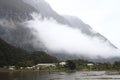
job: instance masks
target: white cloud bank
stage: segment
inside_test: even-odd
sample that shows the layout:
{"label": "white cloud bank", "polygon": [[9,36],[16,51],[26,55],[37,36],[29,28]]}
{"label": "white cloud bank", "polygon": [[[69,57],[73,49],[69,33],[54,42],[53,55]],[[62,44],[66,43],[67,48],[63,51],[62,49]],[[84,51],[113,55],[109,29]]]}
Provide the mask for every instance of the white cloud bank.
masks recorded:
{"label": "white cloud bank", "polygon": [[99,32],[106,37],[116,46],[120,49],[120,36],[119,38],[120,30],[119,32],[120,28],[120,14],[119,16],[120,12],[120,0],[46,0],[57,13],[62,14],[70,15],[79,17],[81,19],[86,23],[90,25],[95,31]]}
{"label": "white cloud bank", "polygon": [[[33,33],[37,38],[40,41],[44,44],[48,51],[57,52],[64,51],[70,54],[83,55],[81,56],[94,57],[99,56],[105,58],[111,57],[120,56],[119,50],[115,49],[111,47],[110,46],[108,42],[105,42],[96,37],[93,37],[93,38],[81,33],[82,32],[78,29],[69,27],[70,26],[60,24],[58,23],[53,19],[49,19],[45,18],[43,20],[39,14],[32,14],[33,18],[34,19],[26,22],[25,21],[25,25],[26,25],[30,28],[31,28]],[[35,41],[36,46],[40,47],[39,46],[39,43],[36,43]]]}

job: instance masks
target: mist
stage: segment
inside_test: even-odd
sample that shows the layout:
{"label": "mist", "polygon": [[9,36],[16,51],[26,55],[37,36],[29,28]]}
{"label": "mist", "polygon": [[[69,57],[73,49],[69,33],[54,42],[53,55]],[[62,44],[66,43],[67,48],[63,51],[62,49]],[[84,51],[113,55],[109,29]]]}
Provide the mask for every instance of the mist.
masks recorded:
{"label": "mist", "polygon": [[108,41],[105,41],[97,37],[93,37],[87,36],[88,35],[82,33],[80,29],[76,28],[73,28],[67,25],[64,25],[59,23],[52,18],[42,18],[40,14],[34,13],[30,15],[34,18],[33,19],[28,21],[24,22],[24,26],[25,25],[30,28],[32,33],[36,38],[35,40],[34,38],[34,44],[36,47],[40,47],[39,44],[39,42],[43,42],[42,43],[47,50],[51,52],[57,53],[62,52],[66,52],[68,54],[72,54],[82,56],[86,56],[91,58],[95,58],[99,56],[100,57],[105,58],[116,57],[120,56],[120,52],[119,50],[114,48],[109,45]]}

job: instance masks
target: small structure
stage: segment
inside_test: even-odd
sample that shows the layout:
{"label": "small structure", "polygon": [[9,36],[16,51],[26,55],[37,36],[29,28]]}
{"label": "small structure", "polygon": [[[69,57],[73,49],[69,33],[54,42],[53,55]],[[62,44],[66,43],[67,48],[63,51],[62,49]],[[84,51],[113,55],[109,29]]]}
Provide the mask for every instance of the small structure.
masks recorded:
{"label": "small structure", "polygon": [[89,66],[89,70],[91,71],[92,67],[94,64],[92,63],[88,63],[87,66]]}
{"label": "small structure", "polygon": [[37,64],[36,67],[37,71],[38,70],[50,67],[55,67],[57,66],[53,63],[44,63],[42,64]]}
{"label": "small structure", "polygon": [[38,64],[35,66],[45,66],[49,67],[50,66],[54,66],[55,68],[55,64],[49,63],[46,63],[42,64]]}
{"label": "small structure", "polygon": [[95,64],[91,63],[88,63],[87,66],[93,66]]}
{"label": "small structure", "polygon": [[60,62],[59,64],[62,66],[66,65],[66,62]]}
{"label": "small structure", "polygon": [[9,66],[9,70],[15,70],[15,66]]}
{"label": "small structure", "polygon": [[31,70],[34,68],[32,67],[26,67],[26,69]]}
{"label": "small structure", "polygon": [[24,67],[20,67],[21,71],[23,68]]}

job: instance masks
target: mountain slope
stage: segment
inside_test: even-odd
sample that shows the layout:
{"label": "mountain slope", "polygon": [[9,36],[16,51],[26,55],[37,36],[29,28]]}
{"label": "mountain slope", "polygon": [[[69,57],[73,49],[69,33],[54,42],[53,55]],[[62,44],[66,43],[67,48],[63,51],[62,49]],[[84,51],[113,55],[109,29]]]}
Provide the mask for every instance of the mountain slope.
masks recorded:
{"label": "mountain slope", "polygon": [[58,23],[64,25],[68,25],[68,26],[73,28],[77,28],[84,34],[92,38],[96,37],[104,42],[107,42],[111,48],[116,49],[118,48],[114,45],[106,38],[99,33],[95,32],[88,24],[86,24],[79,19],[75,17],[69,16],[64,16],[60,15],[53,10],[48,3],[44,0],[8,0],[0,0],[0,37],[10,44],[14,45],[14,46],[22,48],[29,51],[38,51],[43,50],[44,52],[45,48],[44,45],[41,40],[35,42],[36,44],[39,43],[39,47],[34,45],[34,44],[33,40],[37,38],[32,34],[32,29],[29,28],[24,25],[24,22],[32,19],[31,13],[36,13],[41,14],[41,15],[43,19],[46,18],[48,19],[53,18]]}
{"label": "mountain slope", "polygon": [[60,23],[64,25],[68,25],[75,28],[79,28],[81,32],[82,31],[85,35],[86,34],[89,36],[93,37],[97,37],[105,41],[108,41],[109,42],[111,47],[118,48],[116,46],[112,44],[109,40],[99,33],[98,33],[91,28],[91,26],[88,26],[90,25],[84,23],[83,21],[76,17],[70,16],[65,15],[65,16],[60,15],[53,10],[50,6],[45,0],[42,0],[38,1],[34,0],[28,1],[30,0],[25,0],[25,2],[29,4],[35,8],[37,9],[35,10],[39,10],[38,11],[41,15],[43,17],[47,18],[51,18],[55,19],[58,23]]}
{"label": "mountain slope", "polygon": [[21,62],[27,60],[28,60],[29,54],[28,52],[19,48],[17,48],[13,46],[10,45],[1,39],[0,40],[0,66],[7,65],[14,65],[18,63],[16,62]]}
{"label": "mountain slope", "polygon": [[109,41],[109,40],[99,33],[95,31],[90,27],[92,26],[88,26],[90,25],[84,23],[83,21],[78,18],[73,16],[69,16],[66,15],[64,16],[66,20],[67,19],[72,27],[74,27],[80,29],[83,33],[88,35],[92,37],[96,37],[100,39],[109,43],[111,47],[116,48],[116,49],[118,48]]}
{"label": "mountain slope", "polygon": [[53,63],[58,62],[57,58],[50,55],[46,54],[46,52],[41,51],[38,51],[34,52],[31,54],[30,59],[34,61],[35,64],[42,63]]}
{"label": "mountain slope", "polygon": [[15,21],[23,21],[25,19],[29,19],[32,17],[28,14],[30,13],[37,10],[34,10],[36,9],[31,6],[25,3],[21,0],[8,0],[10,1],[6,0],[0,0],[0,18],[4,18],[10,20],[11,19]]}
{"label": "mountain slope", "polygon": [[[26,3],[25,3],[21,0],[0,0],[0,37],[9,43],[15,46],[23,48],[29,50],[27,49],[32,50],[34,50],[34,47],[30,45],[32,45],[32,39],[33,37],[31,33],[30,34],[30,29],[28,29],[27,27],[23,27],[25,26],[20,23],[23,22],[26,20],[32,19],[32,16],[31,18],[30,13],[35,12],[37,12],[37,10],[33,7],[29,5]],[[27,42],[25,41],[30,40]],[[20,44],[18,43],[21,42]]]}
{"label": "mountain slope", "polygon": [[51,63],[59,61],[57,60],[58,59],[49,55],[44,52],[37,52],[31,53],[19,48],[17,48],[13,46],[10,45],[1,39],[0,40],[0,66],[9,66],[18,64],[19,62],[32,61],[36,64],[41,63]]}

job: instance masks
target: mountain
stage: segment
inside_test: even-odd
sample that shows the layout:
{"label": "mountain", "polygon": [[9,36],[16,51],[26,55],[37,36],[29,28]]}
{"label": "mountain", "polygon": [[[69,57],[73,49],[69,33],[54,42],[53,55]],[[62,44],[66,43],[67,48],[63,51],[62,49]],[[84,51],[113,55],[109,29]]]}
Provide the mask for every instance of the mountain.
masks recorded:
{"label": "mountain", "polygon": [[[27,28],[22,25],[21,22],[25,22],[23,21],[31,19],[33,18],[29,15],[31,14],[29,13],[36,12],[36,9],[26,3],[25,3],[21,0],[0,0],[0,37],[9,43],[15,46],[20,47],[24,49],[30,50],[31,48],[31,50],[35,48],[32,46],[30,45],[32,45],[31,40],[32,42],[32,38],[34,38],[30,32],[30,29]],[[18,43],[21,42],[20,44]],[[30,41],[27,41],[28,40]]]}
{"label": "mountain", "polygon": [[41,51],[38,51],[34,52],[31,54],[30,59],[34,61],[35,64],[42,63],[53,63],[58,62],[57,58],[50,55],[46,54],[46,52]]}
{"label": "mountain", "polygon": [[17,21],[22,21],[26,19],[30,19],[32,17],[28,14],[30,13],[37,10],[34,9],[36,8],[34,8],[26,3],[25,3],[21,0],[8,0],[10,1],[6,0],[0,0],[0,18],[3,19],[1,18],[5,19]]}
{"label": "mountain", "polygon": [[18,63],[16,62],[21,62],[27,60],[28,60],[29,54],[28,52],[19,48],[17,48],[13,46],[10,45],[1,39],[0,40],[0,60],[1,58],[0,62],[0,66],[7,65],[14,65]]}
{"label": "mountain", "polygon": [[19,62],[32,61],[35,63],[33,64],[44,63],[51,63],[59,61],[57,59],[57,58],[51,56],[44,52],[35,52],[31,53],[19,48],[17,48],[13,46],[12,46],[1,39],[0,40],[0,66],[8,66],[17,65]]}
{"label": "mountain", "polygon": [[104,41],[108,42],[110,45],[112,47],[117,49],[118,48],[109,41],[109,40],[99,33],[95,31],[90,27],[92,26],[88,26],[90,25],[84,23],[83,21],[78,18],[74,16],[69,16],[65,15],[64,18],[67,19],[71,26],[79,29],[83,32],[82,33],[89,35],[91,37],[96,37],[103,40]]}
{"label": "mountain", "polygon": [[[87,24],[86,24],[81,20],[75,17],[71,16],[64,16],[60,15],[53,10],[48,3],[44,0],[8,0],[0,0],[0,37],[4,40],[10,44],[15,46],[30,51],[38,51],[45,50],[45,47],[44,47],[42,42],[40,41],[36,41],[36,45],[38,43],[40,43],[39,47],[36,47],[33,42],[33,41],[36,37],[32,34],[32,30],[24,25],[23,23],[28,20],[31,20],[32,18],[31,13],[37,13],[41,14],[42,18],[48,18],[46,19],[52,18],[58,22],[59,23],[65,25],[67,25],[73,28],[77,28],[84,34],[85,34],[90,37],[97,37],[99,39],[103,40],[103,41],[108,43],[110,47],[116,49],[118,48],[109,41],[109,40],[99,33],[98,33],[91,28],[92,27]],[[60,57],[60,54],[54,54],[55,56]]]}

